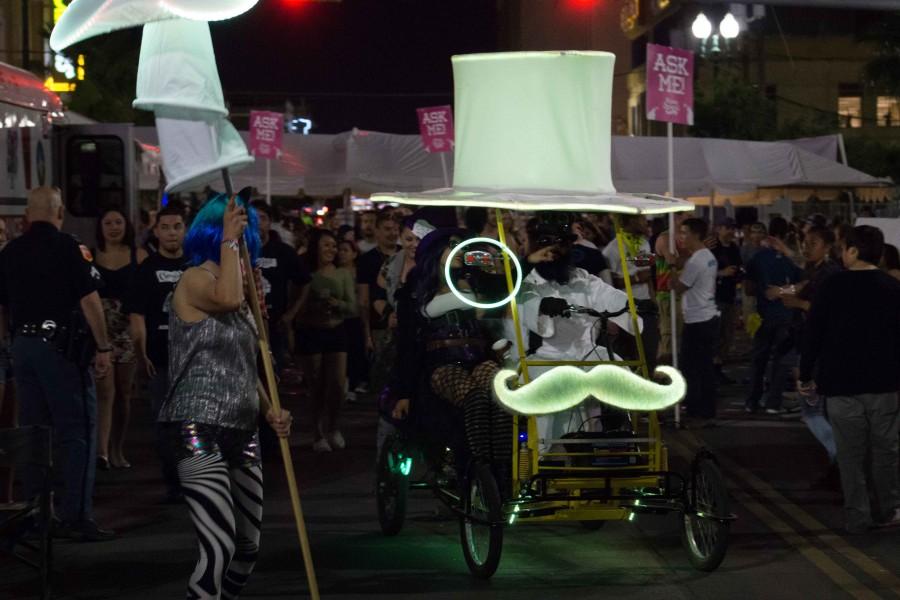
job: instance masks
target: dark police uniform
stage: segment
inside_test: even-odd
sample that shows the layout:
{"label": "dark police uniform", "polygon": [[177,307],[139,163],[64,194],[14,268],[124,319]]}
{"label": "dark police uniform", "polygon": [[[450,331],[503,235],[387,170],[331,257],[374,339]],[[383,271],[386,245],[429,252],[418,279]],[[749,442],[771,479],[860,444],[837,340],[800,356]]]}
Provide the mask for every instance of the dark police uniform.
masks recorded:
{"label": "dark police uniform", "polygon": [[[20,425],[49,425],[64,457],[62,473],[66,487],[56,514],[65,522],[76,523],[92,519],[92,500],[95,476],[97,403],[92,376],[87,369],[66,358],[56,347],[64,329],[72,326],[73,312],[80,309],[80,300],[97,289],[88,254],[72,236],[59,232],[52,223],[38,221],[31,224],[27,233],[9,243],[0,254],[0,303],[7,308],[11,323],[14,376],[20,403]],[[26,492],[30,497],[37,492],[38,478],[25,473]]]}

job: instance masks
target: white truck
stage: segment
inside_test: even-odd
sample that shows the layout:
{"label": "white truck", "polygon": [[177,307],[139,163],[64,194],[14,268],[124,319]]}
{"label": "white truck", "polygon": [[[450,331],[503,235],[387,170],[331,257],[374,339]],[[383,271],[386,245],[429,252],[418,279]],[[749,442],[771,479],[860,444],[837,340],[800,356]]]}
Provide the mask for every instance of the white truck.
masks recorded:
{"label": "white truck", "polygon": [[108,206],[119,207],[134,224],[139,216],[138,182],[141,170],[141,150],[134,138],[132,124],[97,124],[77,125],[69,124],[63,105],[58,96],[46,89],[43,82],[32,73],[0,62],[0,217],[8,220],[23,216],[28,190],[38,186],[51,185],[61,188],[67,212],[64,229],[76,235],[86,244],[93,245],[95,224],[99,211]]}

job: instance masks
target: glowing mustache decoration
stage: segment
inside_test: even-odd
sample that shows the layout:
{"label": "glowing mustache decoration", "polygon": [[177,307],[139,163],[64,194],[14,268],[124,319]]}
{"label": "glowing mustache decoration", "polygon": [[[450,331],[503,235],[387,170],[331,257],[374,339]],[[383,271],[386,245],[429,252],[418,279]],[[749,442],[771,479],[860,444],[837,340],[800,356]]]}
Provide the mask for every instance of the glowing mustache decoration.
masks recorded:
{"label": "glowing mustache decoration", "polygon": [[567,365],[555,367],[521,388],[511,390],[507,385],[507,381],[518,376],[517,371],[505,369],[497,373],[494,379],[494,392],[499,402],[508,409],[518,414],[535,415],[555,413],[575,407],[589,397],[594,397],[605,404],[629,411],[651,411],[662,410],[675,404],[686,395],[686,383],[679,371],[671,367],[659,366],[655,371],[671,379],[669,385],[662,385],[643,378],[624,368],[612,365],[598,365],[586,372],[576,367]]}

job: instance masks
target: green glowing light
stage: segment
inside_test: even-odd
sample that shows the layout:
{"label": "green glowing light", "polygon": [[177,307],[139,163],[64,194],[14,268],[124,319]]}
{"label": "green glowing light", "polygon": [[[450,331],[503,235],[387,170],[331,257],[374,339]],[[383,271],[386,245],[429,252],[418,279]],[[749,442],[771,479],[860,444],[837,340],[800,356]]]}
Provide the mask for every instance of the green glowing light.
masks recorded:
{"label": "green glowing light", "polygon": [[517,513],[521,510],[518,504],[514,506],[513,512],[510,516],[509,521],[509,525],[513,525],[517,517]]}
{"label": "green glowing light", "polygon": [[628,521],[631,522],[635,520],[635,513],[631,512],[628,517]]}
{"label": "green glowing light", "polygon": [[677,403],[684,397],[686,390],[685,380],[678,370],[667,366],[658,366],[655,372],[664,375],[670,379],[669,385],[662,385],[643,378],[622,367],[611,365],[598,365],[586,372],[574,366],[567,365],[555,367],[521,388],[511,390],[507,384],[508,380],[519,377],[515,370],[503,369],[494,378],[494,390],[497,400],[508,409],[518,414],[533,415],[550,414],[573,408],[589,397],[594,397],[606,404],[628,411],[655,411],[667,408]]}
{"label": "green glowing light", "polygon": [[[521,286],[522,280],[522,270],[519,262],[515,254],[508,246],[494,239],[483,237],[477,237],[466,240],[455,247],[448,256],[445,265],[445,278],[449,288],[453,294],[463,302],[476,308],[489,309],[496,308],[504,305],[511,301],[517,294]],[[507,297],[500,301],[491,303],[483,303],[473,301],[461,294],[455,286],[451,274],[451,267],[454,256],[465,247],[475,243],[488,243],[498,247],[509,256],[515,267],[516,271],[516,277],[515,284],[512,291]]]}
{"label": "green glowing light", "polygon": [[410,474],[412,466],[412,457],[408,457],[400,463],[400,471],[403,476],[407,476]]}

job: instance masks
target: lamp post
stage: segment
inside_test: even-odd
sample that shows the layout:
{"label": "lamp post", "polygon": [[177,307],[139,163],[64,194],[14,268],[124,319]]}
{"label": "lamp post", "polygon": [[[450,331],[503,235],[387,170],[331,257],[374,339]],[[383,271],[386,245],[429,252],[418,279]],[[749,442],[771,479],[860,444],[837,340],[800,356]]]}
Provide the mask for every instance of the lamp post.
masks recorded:
{"label": "lamp post", "polygon": [[741,34],[741,25],[737,18],[730,11],[723,17],[715,30],[713,23],[704,12],[699,12],[691,25],[691,33],[699,42],[700,55],[705,55],[709,52],[716,53],[720,51],[720,40],[734,40]]}
{"label": "lamp post", "polygon": [[728,12],[719,25],[719,31],[723,38],[728,39],[735,39],[740,33],[740,25],[739,23],[732,13]]}
{"label": "lamp post", "polygon": [[712,24],[703,12],[700,12],[695,19],[691,28],[694,37],[701,40],[706,40],[712,33]]}

